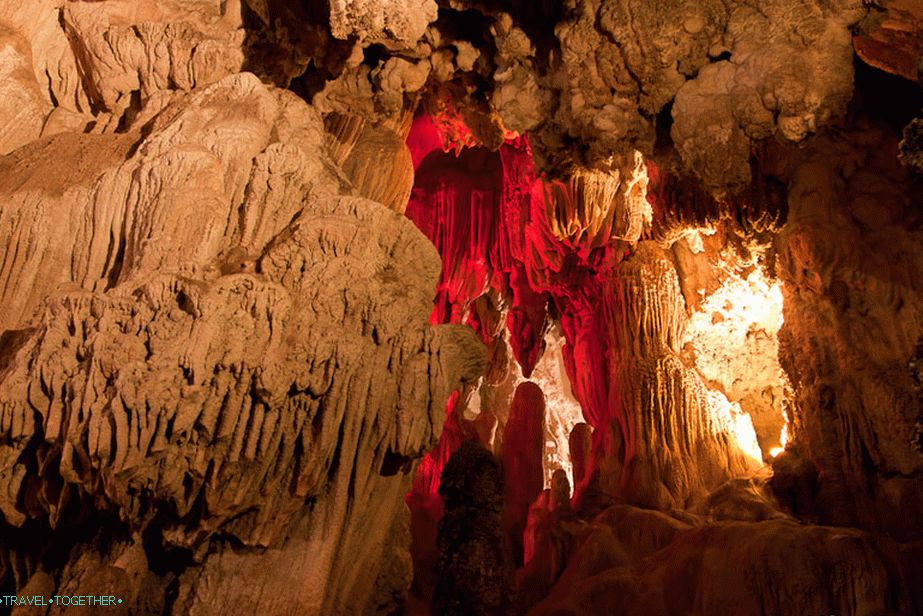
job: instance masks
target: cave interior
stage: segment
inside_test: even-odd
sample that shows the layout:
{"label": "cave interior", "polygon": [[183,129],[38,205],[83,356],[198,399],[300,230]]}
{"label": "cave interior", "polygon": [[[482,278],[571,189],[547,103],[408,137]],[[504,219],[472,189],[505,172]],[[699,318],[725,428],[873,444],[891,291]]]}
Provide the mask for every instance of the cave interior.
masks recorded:
{"label": "cave interior", "polygon": [[923,4],[920,0],[534,0],[0,0],[0,612],[15,614],[214,614],[470,616],[923,615]]}

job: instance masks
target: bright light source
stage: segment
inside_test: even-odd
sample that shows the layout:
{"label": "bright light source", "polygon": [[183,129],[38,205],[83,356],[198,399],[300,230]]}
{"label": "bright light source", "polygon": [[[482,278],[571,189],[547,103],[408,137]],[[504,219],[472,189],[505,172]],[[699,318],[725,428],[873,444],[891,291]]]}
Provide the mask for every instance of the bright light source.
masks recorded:
{"label": "bright light source", "polygon": [[742,410],[738,402],[731,402],[720,392],[709,389],[706,393],[707,406],[710,416],[720,430],[726,432],[732,436],[738,448],[746,455],[755,461],[762,463],[762,456],[750,416]]}
{"label": "bright light source", "polygon": [[[712,397],[709,404],[713,418],[727,423],[739,447],[744,453],[761,461],[764,455],[757,445],[751,413],[760,410],[758,427],[765,431],[781,428],[778,446],[765,453],[773,456],[784,448],[787,434],[779,399],[769,398],[780,414],[777,424],[766,418],[766,392],[783,392],[784,374],[779,366],[777,334],[783,322],[783,300],[781,287],[778,282],[764,275],[764,269],[759,265],[766,246],[750,245],[747,259],[734,252],[723,252],[714,265],[721,271],[722,285],[706,296],[690,318],[686,332],[686,340],[694,349],[696,368],[705,381],[722,393]],[[689,229],[685,236],[693,252],[701,252],[705,249],[701,236],[707,229]],[[764,446],[775,445],[772,433],[760,433]]]}
{"label": "bright light source", "polygon": [[570,433],[576,424],[583,421],[582,409],[573,395],[564,364],[563,353],[564,339],[552,329],[545,334],[545,351],[533,371],[531,379],[540,386],[545,396],[546,410],[545,420],[547,437],[544,460],[545,484],[550,487],[552,475],[557,468],[564,469],[572,486],[574,482],[568,441]]}

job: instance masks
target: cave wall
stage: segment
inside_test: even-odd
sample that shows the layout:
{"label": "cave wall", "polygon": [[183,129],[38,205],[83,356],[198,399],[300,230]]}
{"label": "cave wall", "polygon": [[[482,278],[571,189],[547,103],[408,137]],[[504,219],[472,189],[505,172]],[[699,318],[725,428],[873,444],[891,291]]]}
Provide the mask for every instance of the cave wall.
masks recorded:
{"label": "cave wall", "polygon": [[[180,6],[107,2],[44,7],[64,20],[74,73],[47,76],[67,112],[96,112],[89,134],[67,132],[47,118],[44,134],[4,158],[0,217],[3,288],[0,402],[3,436],[4,585],[12,590],[42,594],[118,594],[135,613],[214,613],[229,608],[277,613],[350,613],[396,605],[410,579],[408,516],[401,499],[410,486],[410,461],[429,448],[440,433],[449,391],[481,373],[482,349],[473,335],[460,327],[430,327],[426,319],[439,269],[438,255],[409,221],[378,203],[352,195],[350,181],[333,160],[321,115],[302,99],[240,71],[244,30],[232,7],[202,2],[201,13]],[[75,81],[89,103],[66,91]]]}
{"label": "cave wall", "polygon": [[[917,511],[921,511],[921,453],[918,435],[922,408],[915,369],[923,330],[920,290],[920,179],[897,161],[898,138],[880,126],[870,126],[816,142],[793,166],[789,203],[789,221],[778,238],[780,275],[786,297],[780,356],[797,394],[793,414],[796,447],[792,455],[795,460],[779,460],[781,469],[801,467],[803,459],[812,460],[814,468],[799,479],[819,485],[815,502],[797,504],[804,514],[828,523],[882,530],[907,539],[920,537]],[[795,478],[782,472],[777,480],[785,484]]]}

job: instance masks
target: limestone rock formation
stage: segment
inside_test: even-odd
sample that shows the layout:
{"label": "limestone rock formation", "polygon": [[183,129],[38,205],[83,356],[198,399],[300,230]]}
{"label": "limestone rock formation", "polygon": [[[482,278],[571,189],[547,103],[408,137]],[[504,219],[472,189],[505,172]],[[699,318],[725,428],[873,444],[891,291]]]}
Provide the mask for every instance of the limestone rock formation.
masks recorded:
{"label": "limestone rock formation", "polygon": [[921,76],[921,68],[920,59],[923,52],[923,41],[920,36],[923,32],[923,13],[918,0],[893,0],[883,4],[882,10],[869,14],[860,25],[860,34],[854,38],[854,46],[858,55],[862,60],[875,67],[911,80],[918,80]]}
{"label": "limestone rock formation", "polygon": [[511,562],[500,531],[500,517],[503,500],[503,481],[498,464],[489,452],[472,441],[465,441],[449,460],[441,478],[440,493],[445,501],[446,512],[440,523],[438,543],[440,552],[438,567],[439,580],[434,601],[434,612],[448,616],[471,614],[507,613],[511,607],[510,594]]}
{"label": "limestone rock formation", "polygon": [[[238,74],[177,98],[120,135],[62,135],[35,142],[4,160],[2,225],[4,350],[0,401],[4,434],[2,510],[7,524],[23,528],[48,525],[48,534],[16,571],[19,586],[27,586],[34,575],[80,575],[81,592],[109,593],[107,567],[135,576],[138,571],[172,569],[140,584],[125,581],[119,588],[131,609],[211,614],[221,604],[282,613],[350,613],[389,592],[399,596],[404,579],[379,580],[378,567],[354,565],[407,549],[388,535],[403,513],[400,496],[409,486],[408,462],[428,448],[440,432],[447,392],[483,369],[478,342],[464,328],[430,328],[425,320],[439,265],[433,250],[406,219],[369,200],[337,194],[344,182],[325,152],[322,119],[294,95],[265,86],[251,75]],[[75,516],[112,516],[121,545],[94,564],[81,559],[82,547],[104,540],[101,534],[76,543],[62,569],[49,570],[41,552],[70,533]],[[299,586],[272,574],[284,562]],[[252,571],[246,584],[226,573]]]}
{"label": "limestone rock formation", "polygon": [[[617,507],[601,513],[585,532],[570,564],[545,602],[528,612],[534,615],[614,613],[625,614],[652,614],[703,613],[721,615],[745,613],[857,613],[880,614],[897,613],[898,605],[889,581],[895,573],[872,537],[853,530],[801,526],[789,520],[772,520],[754,524],[731,522],[701,526],[654,511]],[[733,546],[732,552],[715,546]]]}
{"label": "limestone rock formation", "polygon": [[634,503],[665,509],[686,507],[694,499],[730,478],[755,470],[757,464],[739,437],[737,423],[750,421],[728,404],[720,394],[705,387],[695,372],[687,369],[678,354],[686,323],[686,314],[675,270],[666,253],[651,242],[641,242],[632,257],[621,264],[608,287],[622,313],[614,318],[611,348],[618,354],[612,364],[611,388],[616,399],[609,404],[621,409],[619,430],[613,430],[610,455],[600,459],[599,479],[605,491]]}
{"label": "limestone rock formation", "polygon": [[[804,446],[793,455],[805,455],[816,464],[820,489],[811,513],[830,523],[885,530],[901,538],[918,537],[920,529],[906,522],[921,510],[921,451],[913,445],[921,410],[910,367],[923,332],[919,250],[923,238],[919,228],[905,223],[919,207],[919,180],[897,162],[897,138],[871,129],[819,141],[798,165],[791,183],[789,223],[780,234],[780,276],[784,282],[786,321],[780,333],[780,358],[799,396],[793,415],[796,441]],[[905,190],[916,185],[917,192]]]}
{"label": "limestone rock formation", "polygon": [[[774,135],[797,142],[844,113],[852,91],[852,40],[849,29],[866,16],[866,8],[860,2],[764,2],[758,7],[746,2],[645,2],[592,0],[538,8],[534,20],[501,12],[484,11],[495,19],[491,31],[497,43],[491,102],[507,129],[529,132],[540,167],[566,175],[572,166],[592,168],[606,165],[611,155],[637,149],[646,154],[653,149],[658,126],[671,114],[673,142],[685,166],[715,190],[743,188],[749,181],[748,157],[751,144]],[[478,2],[456,2],[452,5],[484,10]]]}
{"label": "limestone rock formation", "polygon": [[355,36],[362,42],[377,42],[383,40],[394,40],[406,44],[413,44],[422,36],[428,24],[436,19],[436,3],[432,0],[387,0],[382,3],[371,2],[367,0],[333,0],[330,4],[331,29],[334,36],[341,38]]}

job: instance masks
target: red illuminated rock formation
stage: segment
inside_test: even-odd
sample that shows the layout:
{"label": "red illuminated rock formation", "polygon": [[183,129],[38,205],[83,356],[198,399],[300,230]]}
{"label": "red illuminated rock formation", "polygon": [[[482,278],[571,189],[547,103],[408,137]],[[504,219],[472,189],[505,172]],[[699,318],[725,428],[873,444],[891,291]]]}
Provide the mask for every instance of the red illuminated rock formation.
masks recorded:
{"label": "red illuminated rock formation", "polygon": [[585,423],[579,423],[574,428],[570,435],[569,442],[569,453],[573,467],[573,477],[575,485],[582,484],[587,475],[589,457],[591,453],[591,438],[592,432],[590,426]]}
{"label": "red illuminated rock formation", "polygon": [[544,485],[543,461],[545,402],[541,389],[532,382],[524,382],[518,386],[510,408],[510,415],[503,432],[502,458],[504,478],[504,498],[503,527],[513,548],[517,563],[521,562],[523,534],[525,530],[529,506],[541,493]]}

